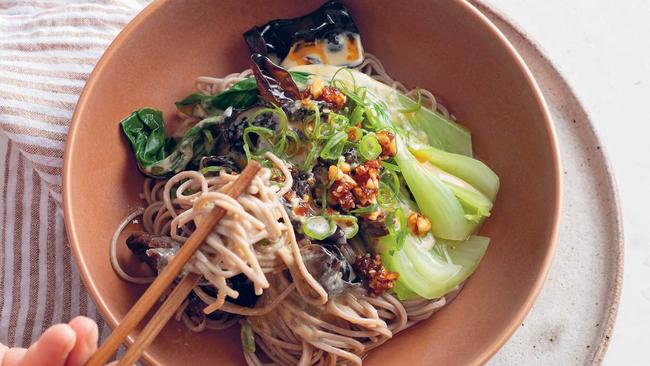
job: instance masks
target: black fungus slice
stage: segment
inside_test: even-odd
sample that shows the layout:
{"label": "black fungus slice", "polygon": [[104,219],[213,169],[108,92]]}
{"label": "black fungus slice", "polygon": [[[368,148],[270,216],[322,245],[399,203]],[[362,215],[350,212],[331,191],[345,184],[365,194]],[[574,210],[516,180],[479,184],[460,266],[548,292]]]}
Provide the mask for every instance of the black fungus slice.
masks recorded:
{"label": "black fungus slice", "polygon": [[321,245],[309,244],[301,248],[301,254],[306,267],[308,271],[327,292],[329,296],[333,297],[345,291],[348,287],[353,285],[348,279],[354,277],[352,267],[337,248],[327,247]]}
{"label": "black fungus slice", "polygon": [[368,236],[373,237],[381,237],[389,234],[389,231],[386,225],[385,220],[371,220],[363,217],[360,221],[360,228],[363,233]]}
{"label": "black fungus slice", "polygon": [[269,103],[280,106],[301,99],[300,92],[290,73],[285,69],[275,64],[267,57],[256,53],[251,56],[251,65],[256,81],[258,90],[263,100]]}
{"label": "black fungus slice", "polygon": [[357,152],[356,148],[352,147],[348,147],[343,151],[343,155],[347,164],[354,165],[358,163],[359,163],[358,153]]}
{"label": "black fungus slice", "polygon": [[245,307],[253,307],[256,303],[259,297],[255,294],[254,290],[254,286],[251,280],[244,274],[240,274],[235,276],[228,279],[227,281],[230,287],[238,291],[240,295],[235,299],[227,297],[226,301]]}
{"label": "black fungus slice", "polygon": [[[234,118],[228,118],[223,125],[224,131],[223,135],[231,150],[238,152],[243,153],[243,137],[245,128],[250,125],[267,128],[276,131],[279,127],[279,122],[276,116],[272,113],[264,113],[257,116],[250,122],[249,116],[256,110],[251,108],[251,110],[241,114]],[[258,142],[258,135],[254,134],[250,134],[251,142],[256,146]]]}
{"label": "black fungus slice", "polygon": [[314,174],[310,172],[299,171],[295,169],[292,169],[293,184],[292,189],[298,197],[302,198],[306,195],[310,195],[311,190],[315,183]]}
{"label": "black fungus slice", "polygon": [[220,167],[228,173],[239,172],[240,168],[235,160],[232,156],[226,155],[222,155],[218,156],[206,156],[202,158],[200,162],[199,167],[201,169],[208,167]]}
{"label": "black fungus slice", "polygon": [[179,244],[168,237],[155,235],[140,231],[135,231],[127,238],[126,242],[127,246],[140,260],[148,265],[153,271],[157,273],[165,267],[168,261],[175,253],[179,249]]}
{"label": "black fungus slice", "polygon": [[326,41],[328,50],[332,52],[344,51],[345,38],[353,38],[358,36],[359,32],[347,8],[337,1],[329,1],[313,12],[303,16],[291,19],[280,19],[271,21],[264,25],[252,28],[244,34],[244,38],[251,52],[271,56],[279,62],[285,59],[294,45],[303,44],[310,44],[320,40]]}

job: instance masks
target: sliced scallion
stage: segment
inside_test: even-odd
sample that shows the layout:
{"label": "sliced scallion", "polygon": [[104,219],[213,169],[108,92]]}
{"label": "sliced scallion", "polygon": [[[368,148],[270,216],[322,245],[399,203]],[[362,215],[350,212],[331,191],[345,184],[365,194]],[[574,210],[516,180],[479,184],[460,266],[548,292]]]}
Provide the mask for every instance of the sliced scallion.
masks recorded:
{"label": "sliced scallion", "polygon": [[334,225],[332,221],[325,217],[321,216],[312,216],[307,219],[302,225],[303,231],[306,235],[313,239],[319,240],[323,240],[333,234],[336,229],[336,225]]}
{"label": "sliced scallion", "polygon": [[374,212],[379,209],[379,205],[377,204],[373,204],[369,206],[363,207],[349,211],[351,213],[355,215],[361,216],[362,215]]}
{"label": "sliced scallion", "polygon": [[312,141],[311,145],[310,150],[304,162],[303,169],[303,170],[308,171],[310,171],[314,166],[316,158],[319,154],[320,150],[317,143]]}
{"label": "sliced scallion", "polygon": [[358,222],[357,218],[351,215],[333,215],[332,218],[336,223],[344,232],[347,239],[351,239],[358,233],[359,229]]}
{"label": "sliced scallion", "polygon": [[241,331],[240,336],[243,350],[247,353],[254,353],[256,350],[254,335],[253,329],[249,323],[245,321],[245,323],[241,325]]}
{"label": "sliced scallion", "polygon": [[320,157],[327,160],[337,160],[341,156],[344,147],[347,140],[347,134],[343,131],[339,131],[330,138],[329,139],[323,148],[320,153]]}
{"label": "sliced scallion", "polygon": [[351,114],[349,119],[352,126],[354,126],[361,123],[363,120],[365,112],[365,108],[361,105],[357,105],[353,110]]}
{"label": "sliced scallion", "polygon": [[203,175],[207,175],[205,174],[210,173],[218,172],[225,169],[224,168],[223,166],[207,166],[199,170],[199,172]]}
{"label": "sliced scallion", "polygon": [[378,141],[376,135],[372,133],[365,135],[361,140],[359,144],[359,148],[358,150],[362,157],[367,160],[371,160],[375,159],[380,155],[382,150],[381,146]]}
{"label": "sliced scallion", "polygon": [[414,106],[407,108],[398,109],[399,112],[404,113],[412,113],[416,112],[421,109],[422,105],[422,97],[420,88],[416,88],[417,93],[417,97],[418,96],[416,104]]}
{"label": "sliced scallion", "polygon": [[250,136],[251,134],[255,134],[261,137],[266,139],[270,138],[273,134],[273,130],[267,128],[256,126],[249,126],[244,129],[243,138],[243,148],[247,158],[249,162],[252,158],[252,156],[255,152],[251,150],[251,147],[255,147],[253,143]]}

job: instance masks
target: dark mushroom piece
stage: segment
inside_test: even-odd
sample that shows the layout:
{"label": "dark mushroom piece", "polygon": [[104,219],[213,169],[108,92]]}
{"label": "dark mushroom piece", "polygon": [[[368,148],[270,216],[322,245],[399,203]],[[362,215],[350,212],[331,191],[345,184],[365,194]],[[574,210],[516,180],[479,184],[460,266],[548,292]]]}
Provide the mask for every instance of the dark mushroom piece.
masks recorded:
{"label": "dark mushroom piece", "polygon": [[337,1],[329,1],[313,12],[297,18],[273,20],[264,25],[252,28],[243,35],[251,53],[258,53],[269,57],[275,62],[284,67],[303,64],[324,63],[351,67],[359,65],[364,60],[363,51],[358,30],[347,8]]}

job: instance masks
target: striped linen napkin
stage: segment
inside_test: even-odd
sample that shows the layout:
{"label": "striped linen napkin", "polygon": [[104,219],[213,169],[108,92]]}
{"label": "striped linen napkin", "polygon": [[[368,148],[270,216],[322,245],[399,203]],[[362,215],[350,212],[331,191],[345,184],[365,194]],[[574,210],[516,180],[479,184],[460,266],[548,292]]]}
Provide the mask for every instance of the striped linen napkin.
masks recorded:
{"label": "striped linen napkin", "polygon": [[19,0],[0,0],[0,183],[4,189],[0,193],[0,343],[26,347],[34,341],[44,329],[55,323],[66,322],[78,314],[98,319],[100,333],[104,338],[110,331],[101,318],[82,284],[66,238],[61,207],[61,179],[64,145],[70,120],[78,97],[90,72],[105,49],[119,32],[146,4],[149,0],[47,1]]}

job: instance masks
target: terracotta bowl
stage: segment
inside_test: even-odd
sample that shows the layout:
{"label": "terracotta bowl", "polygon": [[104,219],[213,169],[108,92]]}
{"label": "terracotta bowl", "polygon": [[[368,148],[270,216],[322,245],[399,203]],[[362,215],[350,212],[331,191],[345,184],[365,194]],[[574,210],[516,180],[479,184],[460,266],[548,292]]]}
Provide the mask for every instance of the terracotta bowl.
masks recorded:
{"label": "terracotta bowl", "polygon": [[[389,73],[409,86],[422,86],[435,92],[465,126],[471,128],[476,154],[499,174],[502,185],[493,213],[481,233],[493,239],[484,260],[455,301],[428,320],[400,334],[368,356],[365,365],[474,365],[484,363],[498,350],[521,323],[539,291],[551,261],[557,232],[561,182],[557,143],[545,103],[531,73],[511,45],[486,18],[466,2],[443,0],[412,0],[409,5],[395,1],[347,1],[361,32],[365,48],[380,57]],[[222,75],[246,68],[248,52],[241,35],[248,28],[275,18],[299,16],[319,6],[321,1],[255,1],[169,0],[156,2],[141,13],[119,35],[97,65],[80,97],[68,138],[64,174],[64,202],[67,231],[84,283],[108,323],[115,327],[144,289],[124,282],[112,270],[108,256],[110,239],[121,218],[142,203],[139,199],[143,180],[130,150],[119,129],[118,122],[137,107],[152,106],[171,114],[174,102],[194,90],[194,78],[200,75]],[[144,360],[151,365],[244,365],[237,329],[195,334],[173,320],[149,349]]]}

